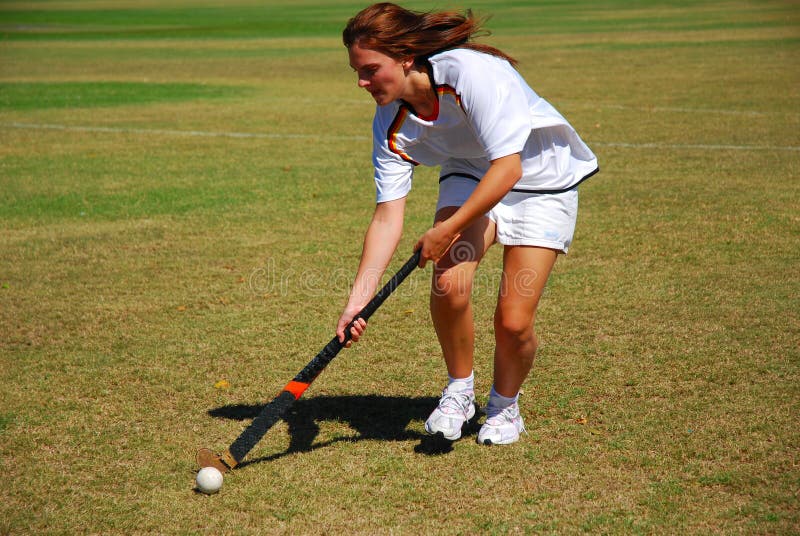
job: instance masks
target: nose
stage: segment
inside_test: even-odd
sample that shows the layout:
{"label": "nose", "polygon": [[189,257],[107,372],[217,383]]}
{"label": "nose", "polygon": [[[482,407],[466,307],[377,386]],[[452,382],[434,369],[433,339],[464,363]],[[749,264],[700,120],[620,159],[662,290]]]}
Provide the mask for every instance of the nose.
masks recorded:
{"label": "nose", "polygon": [[363,78],[359,77],[358,80],[358,87],[363,88],[365,88],[368,84],[369,86],[369,81]]}

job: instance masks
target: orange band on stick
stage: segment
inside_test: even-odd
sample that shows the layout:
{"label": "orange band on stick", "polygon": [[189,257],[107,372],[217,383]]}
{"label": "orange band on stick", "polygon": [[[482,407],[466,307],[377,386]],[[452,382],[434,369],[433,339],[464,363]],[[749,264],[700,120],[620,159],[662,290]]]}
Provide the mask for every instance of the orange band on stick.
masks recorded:
{"label": "orange band on stick", "polygon": [[296,400],[300,398],[304,392],[310,385],[309,383],[298,382],[293,380],[286,385],[283,390],[292,393]]}

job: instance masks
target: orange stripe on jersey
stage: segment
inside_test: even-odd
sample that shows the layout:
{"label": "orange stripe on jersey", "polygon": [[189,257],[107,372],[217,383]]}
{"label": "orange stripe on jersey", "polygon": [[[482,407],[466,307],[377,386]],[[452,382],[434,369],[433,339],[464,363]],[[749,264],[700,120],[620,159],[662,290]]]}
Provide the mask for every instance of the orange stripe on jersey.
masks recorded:
{"label": "orange stripe on jersey", "polygon": [[309,383],[298,382],[293,380],[286,385],[283,390],[292,393],[295,399],[299,399],[307,388],[309,387]]}
{"label": "orange stripe on jersey", "polygon": [[455,100],[459,107],[463,108],[460,96],[452,86],[446,85],[441,85],[436,88],[439,97],[446,94],[453,96]]}
{"label": "orange stripe on jersey", "polygon": [[415,165],[419,164],[410,157],[410,156],[398,148],[397,143],[397,134],[411,111],[405,106],[401,106],[391,125],[388,130],[387,135],[388,148],[403,159]]}

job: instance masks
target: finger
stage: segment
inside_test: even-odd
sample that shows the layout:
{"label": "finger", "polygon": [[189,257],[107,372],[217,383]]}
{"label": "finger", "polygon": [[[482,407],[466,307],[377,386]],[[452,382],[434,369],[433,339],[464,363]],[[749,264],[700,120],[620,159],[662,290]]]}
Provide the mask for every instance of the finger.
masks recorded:
{"label": "finger", "polygon": [[345,343],[345,339],[347,330],[352,318],[345,312],[340,318],[337,325],[335,332],[340,343]]}
{"label": "finger", "polygon": [[[428,260],[424,257],[424,252],[420,255],[420,259],[418,263],[418,267],[420,268],[424,268],[427,261]],[[422,245],[421,241],[419,241],[412,250],[415,252],[421,249]]]}
{"label": "finger", "polygon": [[424,268],[427,261],[424,254],[424,251],[421,251],[423,247],[423,238],[421,237],[417,242],[413,248],[413,252],[420,251],[420,259],[418,263],[418,268]]}
{"label": "finger", "polygon": [[345,343],[346,332],[349,322],[340,321],[336,329],[336,334],[340,343]]}
{"label": "finger", "polygon": [[367,323],[365,319],[359,317],[354,325],[358,328],[359,334],[363,334],[367,327]]}
{"label": "finger", "polygon": [[461,234],[462,233],[457,233],[451,240],[447,246],[441,253],[438,257],[434,259],[434,262],[438,264],[438,263],[447,253],[452,247],[455,243],[460,238]]}

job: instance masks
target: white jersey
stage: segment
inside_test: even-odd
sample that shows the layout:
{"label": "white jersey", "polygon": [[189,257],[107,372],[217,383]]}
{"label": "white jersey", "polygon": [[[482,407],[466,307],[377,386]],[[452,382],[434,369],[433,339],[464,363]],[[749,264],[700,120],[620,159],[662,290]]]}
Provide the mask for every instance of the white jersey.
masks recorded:
{"label": "white jersey", "polygon": [[513,189],[539,193],[569,190],[599,169],[596,157],[562,115],[531,89],[515,69],[504,59],[468,49],[452,49],[430,57],[433,81],[438,98],[433,114],[429,117],[418,116],[408,104],[400,101],[377,107],[373,123],[373,159],[378,203],[404,197],[410,192],[414,165],[441,166],[441,179],[454,175],[480,180],[488,169],[491,160],[517,153],[521,155],[523,175]]}

